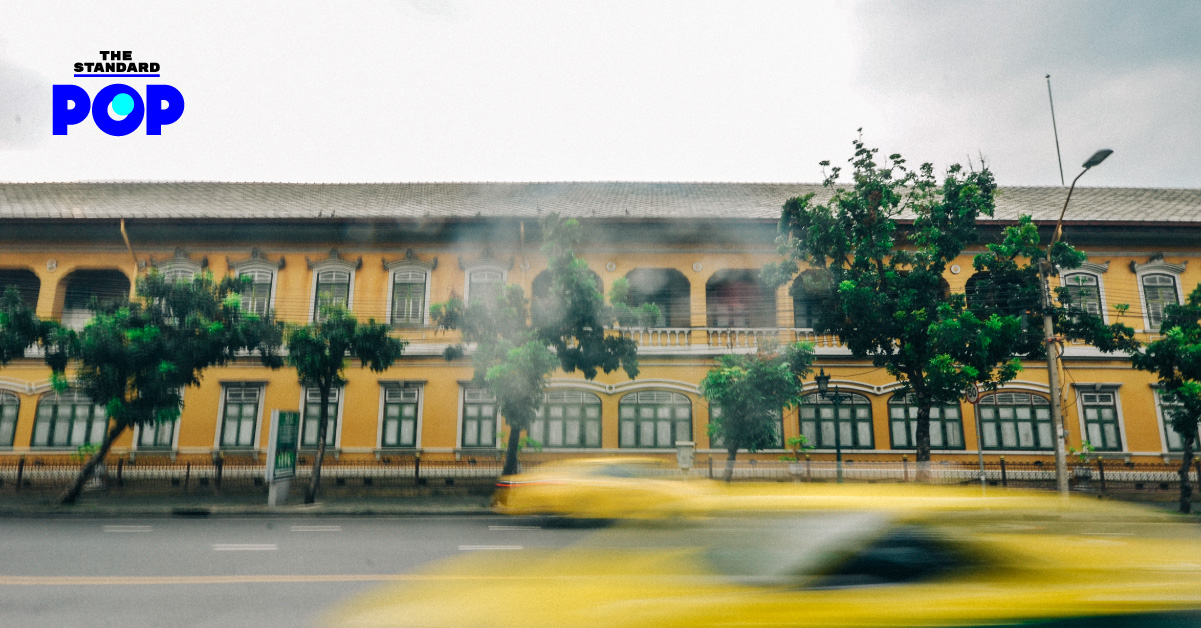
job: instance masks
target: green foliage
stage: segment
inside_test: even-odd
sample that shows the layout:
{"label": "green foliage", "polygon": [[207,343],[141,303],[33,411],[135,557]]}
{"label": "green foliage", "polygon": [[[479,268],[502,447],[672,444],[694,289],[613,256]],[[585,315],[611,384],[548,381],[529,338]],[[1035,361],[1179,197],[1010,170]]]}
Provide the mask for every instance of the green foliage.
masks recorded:
{"label": "green foliage", "polygon": [[[1040,325],[1034,320],[1042,314],[1037,262],[1042,256],[1036,227],[1027,216],[1005,230],[1003,242],[987,244],[988,252],[976,256],[975,295],[951,293],[943,277],[944,271],[965,249],[978,241],[977,219],[993,216],[997,185],[990,170],[968,171],[953,164],[938,181],[929,163],[913,171],[899,154],[877,162],[877,151],[855,139],[851,185],[839,185],[840,168],[833,168],[822,184],[833,194],[828,202],[817,204],[812,194],[789,199],[782,209],[777,244],[786,261],[764,268],[763,280],[776,287],[794,278],[803,264],[817,272],[807,271],[803,290],[826,296],[817,331],[834,333],[857,356],[868,356],[903,385],[898,394],[913,393],[918,407],[917,460],[929,461],[929,409],[936,404],[954,402],[970,384],[993,390],[1015,377],[1022,367],[1017,357],[1037,355],[1042,349]],[[1085,337],[1106,351],[1132,343],[1132,329],[1108,325],[1078,310],[1056,312],[1062,334]],[[1057,243],[1051,259],[1062,268],[1077,268],[1085,257],[1063,242]]]}
{"label": "green foliage", "polygon": [[[515,473],[521,433],[527,429],[541,407],[547,378],[557,367],[568,373],[580,371],[586,379],[593,379],[600,372],[609,373],[621,368],[631,379],[639,373],[635,341],[605,331],[612,324],[648,324],[658,316],[657,307],[634,307],[628,303],[628,285],[623,281],[614,282],[611,305],[606,305],[592,272],[573,253],[581,238],[580,224],[552,213],[540,221],[551,282],[547,297],[528,301],[520,287],[508,285],[493,299],[477,299],[468,304],[457,296],[431,307],[431,315],[441,329],[460,329],[464,342],[472,346],[470,353],[475,368],[474,382],[497,396],[499,409],[510,429],[504,473]],[[462,345],[449,347],[443,353],[447,360],[460,359],[470,352]]]}
{"label": "green foliage", "polygon": [[[180,413],[183,389],[198,384],[203,369],[227,363],[240,351],[257,350],[264,365],[280,367],[278,324],[242,312],[238,306],[227,301],[226,296],[240,291],[241,282],[228,277],[216,283],[210,273],[199,275],[190,282],[167,282],[156,272],[151,272],[137,282],[138,301],[106,304],[93,303],[95,317],[78,333],[60,328],[48,334],[75,365],[74,385],[97,403],[107,405],[109,418],[121,428],[172,420]],[[62,373],[65,363],[50,364],[56,373]]]}
{"label": "green foliage", "polygon": [[1089,441],[1086,440],[1082,442],[1081,447],[1068,447],[1068,455],[1074,456],[1078,463],[1087,463],[1091,455],[1096,449]]}
{"label": "green foliage", "polygon": [[742,448],[753,452],[776,445],[779,441],[779,417],[784,408],[794,405],[800,401],[804,376],[808,375],[813,359],[813,346],[809,343],[797,343],[780,350],[774,347],[762,347],[757,353],[724,355],[718,358],[719,365],[707,373],[699,386],[712,407],[720,408],[721,412],[715,416],[712,412],[708,429],[711,437],[720,439],[731,454]]}
{"label": "green foliage", "polygon": [[225,364],[241,352],[256,351],[263,364],[274,368],[283,364],[279,354],[281,327],[270,319],[241,312],[239,301],[227,297],[240,292],[245,282],[227,277],[215,283],[211,272],[199,275],[189,282],[168,282],[154,270],[137,281],[137,301],[100,304],[94,299],[91,306],[95,315],[80,333],[53,325],[44,333],[48,347],[46,360],[54,372],[55,388],[62,389],[67,382],[65,371],[69,364],[74,364],[73,385],[96,403],[105,406],[112,425],[102,444],[61,498],[64,503],[72,503],[96,464],[102,459],[117,436],[129,427],[173,420],[179,416],[184,388],[199,384],[202,372],[209,367]]}
{"label": "green foliage", "polygon": [[354,316],[340,305],[321,305],[319,320],[309,325],[289,327],[287,331],[288,351],[287,364],[296,369],[300,385],[319,389],[320,398],[317,441],[318,449],[313,461],[313,471],[305,497],[306,504],[315,500],[320,481],[320,472],[325,449],[328,405],[332,389],[345,385],[346,380],[343,374],[348,357],[358,359],[361,365],[375,372],[382,372],[400,358],[406,343],[390,336],[390,328],[373,320],[361,325]]}
{"label": "green foliage", "polygon": [[11,285],[0,296],[0,365],[4,365],[15,358],[23,357],[25,349],[36,342],[45,341],[53,329],[53,324],[39,320],[33,309],[22,301],[18,292]]}

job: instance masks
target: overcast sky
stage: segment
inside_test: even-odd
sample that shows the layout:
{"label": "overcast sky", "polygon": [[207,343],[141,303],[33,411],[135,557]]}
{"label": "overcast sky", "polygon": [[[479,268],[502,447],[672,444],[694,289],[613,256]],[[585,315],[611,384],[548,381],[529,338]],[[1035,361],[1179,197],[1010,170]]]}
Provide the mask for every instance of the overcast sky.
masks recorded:
{"label": "overcast sky", "polygon": [[[1092,186],[1201,187],[1201,2],[1186,0],[967,2],[781,2],[613,1],[479,2],[412,0],[365,2],[32,2],[0,1],[0,181],[183,180],[342,182],[638,180],[685,181],[820,181],[820,160],[845,161],[859,126],[869,144],[941,167],[984,157],[1003,185],[1060,185],[1045,76],[1051,73],[1065,173],[1069,181],[1094,149],[1112,148],[1115,155],[1080,182]],[[161,64],[161,82],[176,86],[187,100],[184,116],[157,136],[109,137],[87,121],[61,137],[51,135],[51,85],[75,83],[95,95],[108,79],[72,77],[74,62],[99,61],[99,50],[133,50],[134,60]],[[142,90],[147,79],[123,79]]]}

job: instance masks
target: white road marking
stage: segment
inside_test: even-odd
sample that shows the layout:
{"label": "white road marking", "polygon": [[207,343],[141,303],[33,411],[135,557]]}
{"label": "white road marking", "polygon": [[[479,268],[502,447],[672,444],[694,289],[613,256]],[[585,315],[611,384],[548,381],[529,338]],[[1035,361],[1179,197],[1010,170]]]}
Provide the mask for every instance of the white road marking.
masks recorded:
{"label": "white road marking", "polygon": [[211,548],[215,551],[273,551],[278,550],[277,544],[213,544]]}
{"label": "white road marking", "polygon": [[491,531],[518,531],[541,530],[541,526],[523,526],[501,525],[491,525],[487,527]]}
{"label": "white road marking", "polygon": [[103,525],[103,531],[107,533],[140,533],[151,532],[153,528],[149,525]]}
{"label": "white road marking", "polygon": [[290,528],[292,532],[342,532],[342,527],[338,525],[313,525],[309,526],[299,525],[295,525]]}
{"label": "white road marking", "polygon": [[523,546],[517,545],[460,545],[457,550],[464,551],[485,551],[508,550],[520,550],[524,549]]}

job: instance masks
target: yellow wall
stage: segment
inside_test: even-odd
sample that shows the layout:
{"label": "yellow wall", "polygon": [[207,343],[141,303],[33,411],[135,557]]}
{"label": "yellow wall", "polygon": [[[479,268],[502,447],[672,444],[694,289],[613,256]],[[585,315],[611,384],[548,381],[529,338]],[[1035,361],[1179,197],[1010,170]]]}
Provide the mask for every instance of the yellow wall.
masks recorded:
{"label": "yellow wall", "polygon": [[[693,435],[699,450],[708,448],[706,405],[695,390],[719,349],[709,350],[706,323],[705,282],[722,269],[756,269],[779,258],[769,242],[747,252],[728,245],[584,248],[581,254],[608,288],[634,268],[675,268],[691,281],[692,345],[672,354],[643,350],[640,379],[630,383],[621,372],[601,376],[586,385],[577,375],[556,374],[556,387],[573,380],[602,398],[603,449],[618,449],[618,399],[657,380],[684,390],[693,403]],[[456,338],[428,328],[396,332],[412,343],[405,357],[385,374],[372,373],[353,363],[349,366],[338,455],[375,457],[379,440],[380,380],[424,380],[419,447],[432,455],[452,455],[458,445],[460,382],[471,379],[468,363],[449,364],[440,357],[440,347]],[[1080,425],[1073,382],[1117,383],[1126,456],[1151,459],[1164,456],[1163,440],[1149,375],[1134,371],[1120,358],[1099,356],[1083,357],[1070,353],[1064,361],[1065,408],[1072,445],[1080,445]],[[264,451],[271,409],[298,410],[302,392],[289,368],[271,372],[248,359],[206,372],[201,387],[187,390],[176,450],[179,455],[209,456],[218,437],[222,382],[267,381],[258,441]],[[413,248],[419,261],[438,264],[432,272],[427,303],[437,303],[464,292],[465,272],[460,265],[482,258],[480,247],[431,245],[386,249],[371,247],[355,248],[340,242],[341,259],[363,261],[354,278],[353,309],[360,319],[385,320],[390,293],[389,274],[382,264],[403,258],[405,248]],[[48,319],[61,315],[66,279],[76,269],[118,269],[133,278],[136,271],[130,252],[120,247],[91,247],[48,251],[13,245],[0,256],[0,269],[31,269],[41,281],[37,312]],[[876,452],[851,452],[848,458],[898,458],[906,452],[889,450],[888,400],[896,383],[881,369],[844,354],[822,353],[817,361],[844,389],[862,391],[871,399]],[[291,323],[308,323],[313,299],[313,274],[308,263],[326,259],[335,244],[264,248],[265,257],[273,263],[284,259],[274,287],[277,317]],[[38,399],[47,392],[49,371],[36,359],[17,360],[0,370],[0,389],[17,392],[21,404],[13,447],[0,455],[52,455],[66,452],[29,448]],[[1138,329],[1143,328],[1138,284],[1130,262],[1147,263],[1148,253],[1093,252],[1090,262],[1110,262],[1102,277],[1107,315]],[[510,281],[526,289],[546,263],[533,244],[492,251]],[[230,263],[250,258],[249,248],[212,246],[203,250],[187,250],[191,260],[207,259],[209,269],[221,276],[229,271]],[[1047,394],[1045,363],[1030,363],[1012,387]],[[977,445],[972,409],[963,404],[965,450],[935,455],[943,458],[974,457]],[[953,290],[961,291],[972,272],[970,252],[957,261],[960,271],[945,276]],[[777,320],[780,327],[791,327],[792,303],[785,286],[777,292]],[[1201,282],[1201,264],[1190,264],[1178,278],[1183,294]],[[173,257],[175,245],[136,250],[139,260],[161,261]],[[1184,263],[1198,254],[1194,250],[1166,252],[1166,262]],[[785,438],[799,433],[795,410],[786,414]],[[120,453],[132,447],[132,435],[126,434],[116,446]],[[1112,305],[1130,303],[1130,312],[1121,318]],[[1048,458],[1050,452],[1029,453],[1030,457]],[[773,459],[784,452],[762,454]]]}

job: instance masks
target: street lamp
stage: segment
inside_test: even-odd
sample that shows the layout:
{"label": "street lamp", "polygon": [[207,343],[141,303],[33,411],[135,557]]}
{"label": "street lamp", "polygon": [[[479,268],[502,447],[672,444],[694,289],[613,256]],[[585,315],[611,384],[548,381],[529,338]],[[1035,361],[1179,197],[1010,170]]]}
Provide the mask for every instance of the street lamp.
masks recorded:
{"label": "street lamp", "polygon": [[1040,262],[1039,269],[1042,284],[1044,316],[1044,332],[1046,348],[1052,419],[1056,431],[1055,454],[1057,491],[1065,498],[1068,493],[1068,483],[1066,463],[1066,427],[1063,419],[1058,374],[1059,353],[1054,332],[1049,280],[1053,273],[1052,252],[1061,235],[1063,218],[1076,183],[1085,172],[1103,162],[1113,151],[1109,149],[1103,149],[1096,152],[1082,165],[1083,169],[1073,180],[1056,224],[1052,240],[1047,248],[1046,258]]}
{"label": "street lamp", "polygon": [[839,406],[841,399],[837,384],[832,395],[828,395],[829,382],[830,376],[824,373],[823,367],[815,378],[819,392],[823,398],[830,399],[833,403],[836,457],[836,479],[838,483],[843,483],[843,471],[841,447],[841,436]]}

